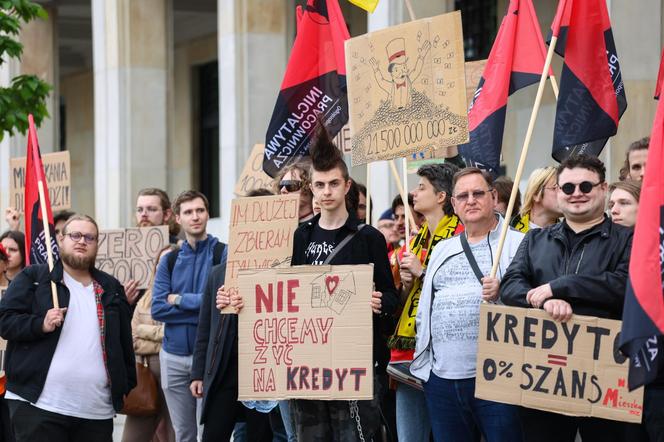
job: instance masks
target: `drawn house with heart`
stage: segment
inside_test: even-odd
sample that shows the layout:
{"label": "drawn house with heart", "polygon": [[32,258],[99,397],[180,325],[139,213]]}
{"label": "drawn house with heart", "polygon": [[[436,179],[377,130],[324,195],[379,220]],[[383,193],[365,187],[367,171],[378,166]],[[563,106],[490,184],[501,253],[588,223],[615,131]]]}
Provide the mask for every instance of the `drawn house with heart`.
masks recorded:
{"label": "drawn house with heart", "polygon": [[352,273],[326,273],[311,281],[311,304],[312,308],[326,308],[340,315],[356,292],[355,281]]}

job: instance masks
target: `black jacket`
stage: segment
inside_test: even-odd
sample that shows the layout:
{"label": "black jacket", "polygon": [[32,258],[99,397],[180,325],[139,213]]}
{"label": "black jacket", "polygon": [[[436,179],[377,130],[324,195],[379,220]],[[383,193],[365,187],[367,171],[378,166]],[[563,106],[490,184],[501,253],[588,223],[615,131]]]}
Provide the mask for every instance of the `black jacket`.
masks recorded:
{"label": "black jacket", "polygon": [[[193,357],[191,380],[203,380],[203,393],[201,423],[206,422],[208,409],[208,395],[219,388],[234,390],[237,398],[238,368],[237,341],[237,314],[220,314],[216,307],[216,293],[218,288],[225,283],[226,262],[213,267],[210,272],[200,308],[198,325]],[[229,410],[233,409],[234,404],[229,404]]]}
{"label": "black jacket", "polygon": [[[7,379],[7,389],[33,403],[37,402],[41,394],[60,335],[62,327],[57,327],[52,333],[43,333],[42,328],[44,318],[48,310],[53,308],[50,280],[56,283],[59,304],[61,308],[69,306],[70,292],[63,282],[63,265],[59,260],[50,274],[46,264],[26,267],[12,282],[0,303],[0,335],[8,341],[5,364]],[[123,404],[123,398],[136,384],[136,370],[132,339],[130,308],[122,285],[113,276],[93,268],[91,272],[92,277],[103,289],[102,299],[105,321],[105,346],[107,358],[106,367],[110,377],[112,402],[116,411],[121,411]]]}
{"label": "black jacket", "polygon": [[[354,236],[331,260],[331,265],[374,264],[373,271],[373,279],[375,286],[375,290],[382,292],[382,315],[373,314],[373,349],[374,359],[378,364],[379,371],[383,371],[389,360],[389,353],[385,339],[380,332],[380,323],[394,313],[397,307],[397,294],[389,264],[385,238],[380,232],[371,226],[367,225]],[[311,238],[314,227],[319,221],[320,214],[309,221],[302,223],[295,232],[291,265],[305,265],[305,252]],[[359,222],[355,217],[349,216],[345,224],[339,231],[335,240],[335,244],[339,244],[349,233],[357,231]]]}
{"label": "black jacket", "polygon": [[501,300],[507,305],[523,307],[530,307],[526,300],[526,294],[531,289],[547,283],[551,285],[553,299],[561,299],[569,302],[575,314],[587,315],[613,319],[621,319],[628,271],[633,232],[630,228],[615,224],[606,215],[604,221],[584,236],[572,250],[564,230],[568,228],[565,222],[555,224],[546,228],[532,230],[527,233],[501,282],[500,289]]}

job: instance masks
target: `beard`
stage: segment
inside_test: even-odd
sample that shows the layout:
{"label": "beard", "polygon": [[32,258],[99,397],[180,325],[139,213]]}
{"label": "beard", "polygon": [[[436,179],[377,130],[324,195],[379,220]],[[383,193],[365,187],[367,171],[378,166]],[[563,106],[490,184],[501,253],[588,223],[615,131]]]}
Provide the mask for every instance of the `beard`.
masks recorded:
{"label": "beard", "polygon": [[65,252],[66,251],[61,250],[61,257],[62,261],[70,267],[77,270],[88,270],[94,266],[95,260],[95,253],[91,256],[79,256]]}

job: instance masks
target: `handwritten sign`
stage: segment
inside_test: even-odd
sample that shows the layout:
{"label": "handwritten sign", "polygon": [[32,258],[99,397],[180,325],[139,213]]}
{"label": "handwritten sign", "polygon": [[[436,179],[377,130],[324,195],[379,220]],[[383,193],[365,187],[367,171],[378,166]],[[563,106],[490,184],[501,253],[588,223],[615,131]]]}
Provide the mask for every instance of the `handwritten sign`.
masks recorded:
{"label": "handwritten sign", "polygon": [[480,324],[475,397],[574,416],[588,416],[630,422],[641,422],[643,407],[643,388],[629,392],[627,386],[628,361],[618,350],[621,321],[574,315],[570,321],[563,323],[553,321],[549,315],[541,310],[515,308],[482,303],[480,310]]}
{"label": "handwritten sign", "polygon": [[[229,249],[227,261],[226,279],[224,283],[226,290],[232,294],[238,291],[237,280],[239,271],[247,269],[262,269],[289,266],[293,247],[293,237],[298,224],[299,195],[278,195],[274,196],[257,197],[234,199],[231,204],[231,218],[229,230]],[[222,312],[227,313],[236,313],[232,307],[228,307]]]}
{"label": "handwritten sign", "polygon": [[234,190],[235,195],[242,197],[247,195],[250,191],[260,189],[272,189],[273,179],[263,171],[262,165],[265,144],[256,144],[253,148],[239,178]]}
{"label": "handwritten sign", "polygon": [[[416,173],[420,166],[428,164],[440,163],[442,159],[451,157],[453,149],[457,146],[452,146],[441,148],[427,148],[422,151],[413,153],[407,157],[407,173]],[[466,96],[466,102],[471,103],[476,90],[484,70],[487,60],[477,60],[479,61],[465,62]]]}
{"label": "handwritten sign", "polygon": [[347,266],[301,266],[253,271],[240,271],[238,287],[246,305],[239,315],[239,400],[300,398],[329,400],[372,399],[373,391],[372,315],[370,305],[373,269],[371,265]]}
{"label": "handwritten sign", "polygon": [[348,125],[344,125],[335,137],[333,141],[335,145],[343,154],[348,154],[352,153],[352,149],[350,133],[350,129]]}
{"label": "handwritten sign", "polygon": [[150,227],[103,230],[99,233],[98,250],[96,261],[97,268],[114,276],[123,284],[133,279],[139,282],[138,289],[148,288],[152,271],[160,251],[169,244],[169,237],[168,226],[154,226]]}
{"label": "handwritten sign", "polygon": [[468,127],[462,29],[460,11],[410,22],[360,36],[346,41],[346,58],[353,165],[401,157],[430,148],[436,149],[463,143],[468,140]]}
{"label": "handwritten sign", "polygon": [[[71,208],[70,155],[68,151],[43,154],[42,157],[52,210],[57,211]],[[26,170],[26,157],[10,158],[10,205],[16,209],[19,213],[24,213],[24,201]]]}

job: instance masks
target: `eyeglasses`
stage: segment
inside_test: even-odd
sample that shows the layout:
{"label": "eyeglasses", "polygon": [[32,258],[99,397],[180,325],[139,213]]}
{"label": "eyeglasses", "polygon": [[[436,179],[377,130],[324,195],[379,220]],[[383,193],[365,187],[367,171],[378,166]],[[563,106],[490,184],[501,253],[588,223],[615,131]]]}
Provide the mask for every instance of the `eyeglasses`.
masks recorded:
{"label": "eyeglasses", "polygon": [[603,183],[601,181],[594,184],[588,181],[584,181],[578,184],[568,183],[559,186],[563,193],[567,195],[571,195],[576,191],[577,186],[582,193],[587,194],[591,192],[593,188]]}
{"label": "eyeglasses", "polygon": [[295,192],[301,189],[302,187],[302,181],[300,180],[283,180],[279,182],[279,189],[285,188],[288,192]]}
{"label": "eyeglasses", "polygon": [[472,194],[473,199],[477,200],[483,198],[487,194],[493,191],[491,187],[487,190],[477,190],[470,192],[464,192],[457,195],[453,197],[458,201],[462,203],[466,203]]}
{"label": "eyeglasses", "polygon": [[85,243],[89,244],[93,243],[97,240],[97,236],[89,234],[84,234],[80,232],[69,232],[71,233],[66,233],[63,235],[68,236],[69,236],[71,240],[77,243],[78,242],[82,239],[84,239]]}
{"label": "eyeglasses", "polygon": [[137,207],[136,209],[136,213],[140,214],[147,213],[154,213],[158,212],[162,210],[160,207],[152,206],[148,206],[150,207]]}

